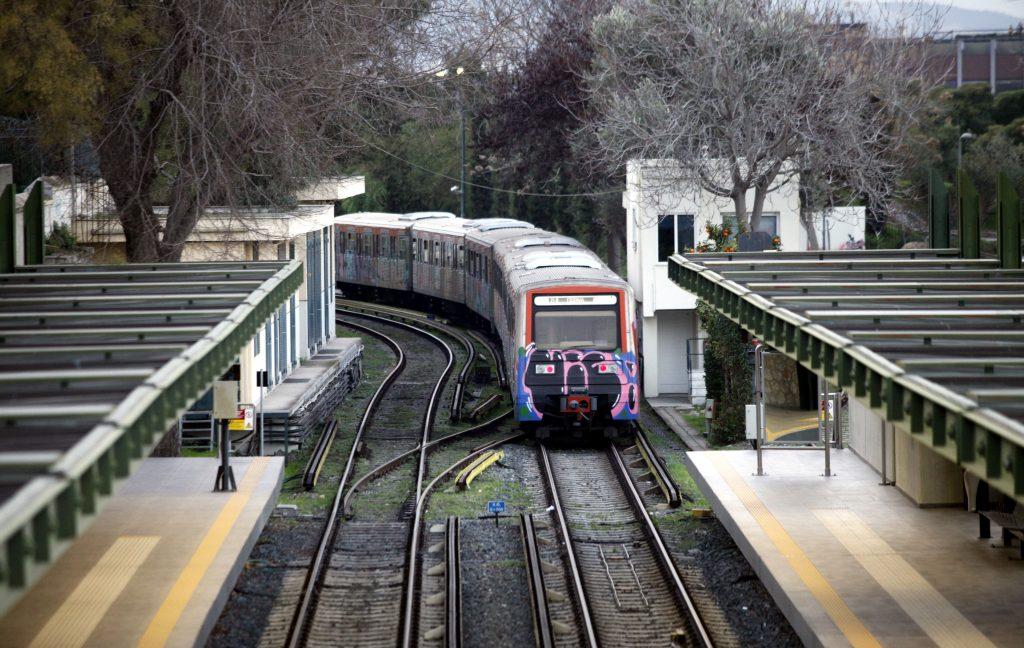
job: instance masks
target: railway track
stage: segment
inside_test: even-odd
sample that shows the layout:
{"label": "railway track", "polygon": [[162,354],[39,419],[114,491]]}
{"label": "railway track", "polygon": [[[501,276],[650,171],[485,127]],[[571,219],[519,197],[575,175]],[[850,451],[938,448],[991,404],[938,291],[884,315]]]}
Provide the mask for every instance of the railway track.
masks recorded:
{"label": "railway track", "polygon": [[[478,336],[469,332],[465,333],[454,327],[440,322],[424,313],[400,308],[384,306],[338,297],[336,303],[350,311],[374,315],[392,320],[413,323],[419,327],[428,327],[458,341],[465,353],[465,360],[457,376],[450,409],[450,422],[456,423],[461,421],[466,387],[470,370],[476,361],[477,355],[473,339],[480,340]],[[491,347],[491,351],[502,388],[504,389],[505,381],[500,362],[501,355]]]}
{"label": "railway track", "polygon": [[[287,646],[337,645],[340,640],[347,645],[393,646],[408,628],[412,633],[416,617],[403,602],[402,591],[415,591],[422,515],[427,493],[440,476],[424,488],[427,453],[451,442],[488,430],[511,413],[506,411],[484,422],[437,439],[430,439],[444,389],[456,359],[452,348],[443,338],[415,325],[364,312],[355,313],[339,307],[337,323],[380,338],[396,355],[396,364],[369,401],[361,419],[341,479],[306,578],[287,637]],[[306,479],[320,471],[329,444],[321,438],[308,465]],[[343,520],[352,515],[353,499],[362,491],[368,501],[365,513],[350,521]],[[367,455],[378,464],[354,481],[358,458]],[[405,353],[415,337],[430,340],[434,350],[428,353],[420,343],[417,353]],[[408,435],[410,413],[422,413],[417,435]],[[399,468],[416,459],[414,474],[405,474]],[[335,432],[328,425],[323,436]]]}
{"label": "railway track", "polygon": [[711,646],[710,638],[673,561],[653,522],[617,448],[609,444],[601,449],[554,449],[542,444],[539,450],[542,469],[549,490],[556,525],[565,544],[566,566],[577,603],[583,645]]}

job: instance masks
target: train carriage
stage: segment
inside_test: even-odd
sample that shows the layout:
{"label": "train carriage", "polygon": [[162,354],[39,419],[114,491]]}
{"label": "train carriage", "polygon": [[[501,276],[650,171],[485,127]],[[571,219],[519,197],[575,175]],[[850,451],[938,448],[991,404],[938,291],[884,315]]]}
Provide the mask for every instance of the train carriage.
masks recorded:
{"label": "train carriage", "polygon": [[465,241],[467,264],[465,296],[465,304],[472,311],[487,321],[493,321],[495,293],[493,271],[493,247],[502,241],[520,238],[531,232],[545,232],[526,222],[512,219],[494,218],[467,221]]}
{"label": "train carriage", "polygon": [[430,297],[458,304],[464,304],[464,251],[465,219],[441,212],[432,212],[432,216],[425,218],[417,218],[410,228],[412,245],[415,250],[412,269],[413,292]]}
{"label": "train carriage", "polygon": [[370,212],[364,212],[335,218],[336,235],[335,240],[337,267],[337,281],[377,288],[405,291],[412,289],[409,259],[408,221],[403,221],[400,214]]}

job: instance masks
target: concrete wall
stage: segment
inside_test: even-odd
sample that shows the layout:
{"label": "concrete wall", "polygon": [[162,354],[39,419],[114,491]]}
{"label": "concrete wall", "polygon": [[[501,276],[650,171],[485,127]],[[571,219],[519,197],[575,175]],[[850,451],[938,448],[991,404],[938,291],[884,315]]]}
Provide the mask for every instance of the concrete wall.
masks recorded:
{"label": "concrete wall", "polygon": [[849,401],[849,447],[881,475],[882,471],[882,445],[883,433],[885,438],[885,474],[888,481],[894,481],[897,488],[920,506],[955,506],[961,504],[963,495],[962,469],[903,432],[896,431],[893,425],[886,422],[862,403],[852,398]]}

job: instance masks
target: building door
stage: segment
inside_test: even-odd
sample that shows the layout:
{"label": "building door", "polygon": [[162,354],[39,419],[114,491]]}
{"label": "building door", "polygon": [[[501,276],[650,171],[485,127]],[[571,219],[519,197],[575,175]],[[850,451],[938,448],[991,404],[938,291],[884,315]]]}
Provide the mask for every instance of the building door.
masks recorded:
{"label": "building door", "polygon": [[[656,312],[658,343],[658,356],[656,360],[658,367],[659,394],[663,395],[668,394],[686,394],[690,392],[689,376],[687,370],[687,340],[695,335],[693,327],[693,310],[665,310]],[[645,361],[649,362],[653,359],[648,357]]]}

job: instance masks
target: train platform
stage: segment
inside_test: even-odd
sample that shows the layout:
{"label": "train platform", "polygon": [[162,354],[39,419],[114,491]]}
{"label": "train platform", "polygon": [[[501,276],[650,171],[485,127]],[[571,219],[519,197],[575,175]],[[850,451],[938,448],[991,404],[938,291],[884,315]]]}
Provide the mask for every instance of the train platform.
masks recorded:
{"label": "train platform", "polygon": [[694,479],[803,642],[810,646],[1019,646],[1024,633],[1024,562],[1011,560],[1013,551],[991,545],[999,540],[979,539],[977,516],[959,509],[921,509],[894,488],[879,485],[879,475],[849,450],[832,451],[831,463],[835,476],[824,478],[822,452],[772,450],[764,453],[764,476],[756,476],[756,454],[753,450],[689,452],[687,458]]}
{"label": "train platform", "polygon": [[0,621],[0,644],[7,646],[201,646],[214,625],[265,522],[276,503],[283,472],[283,459],[275,456],[232,459],[238,490],[233,493],[212,492],[218,460],[205,458],[152,458],[144,460],[92,523],[24,597]]}

